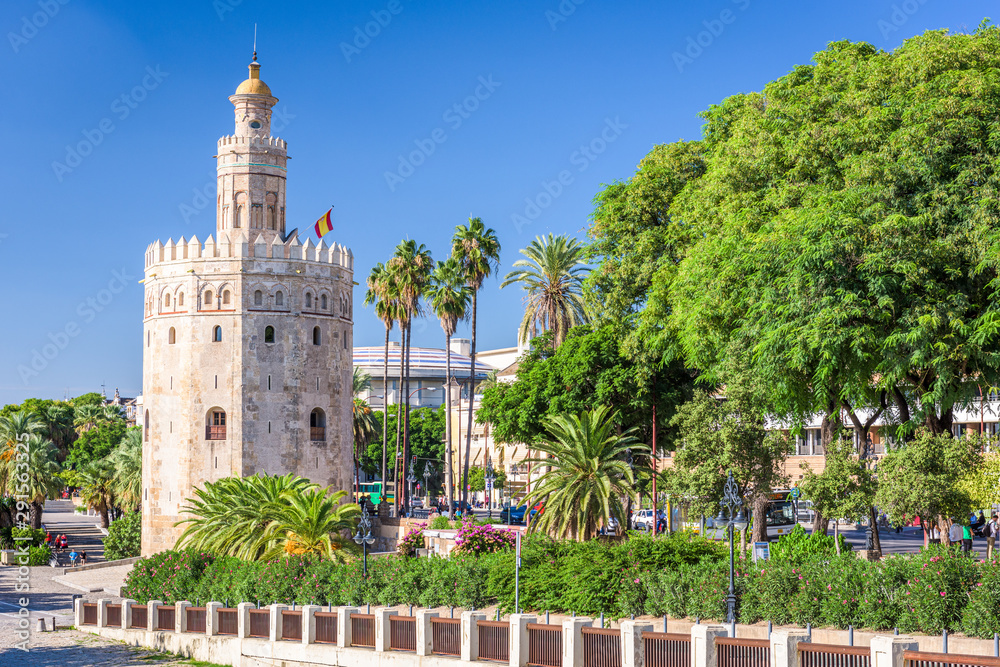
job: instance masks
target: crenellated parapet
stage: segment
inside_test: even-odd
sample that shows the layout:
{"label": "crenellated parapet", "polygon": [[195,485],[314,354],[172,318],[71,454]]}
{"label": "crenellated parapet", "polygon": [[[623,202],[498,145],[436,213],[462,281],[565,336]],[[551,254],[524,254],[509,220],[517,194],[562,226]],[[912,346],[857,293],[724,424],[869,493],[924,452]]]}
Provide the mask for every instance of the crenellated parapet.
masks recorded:
{"label": "crenellated parapet", "polygon": [[250,242],[247,231],[243,229],[232,242],[227,234],[222,234],[217,242],[211,235],[203,244],[195,235],[188,239],[181,237],[177,242],[170,239],[164,244],[158,240],[147,247],[145,255],[145,266],[147,270],[158,264],[211,258],[230,259],[249,258],[309,262],[339,266],[353,273],[353,253],[349,248],[337,243],[328,247],[322,239],[314,245],[308,237],[303,244],[296,233],[283,242],[276,235],[269,244],[262,233],[255,233],[254,242]]}
{"label": "crenellated parapet", "polygon": [[242,147],[250,147],[273,148],[283,150],[287,150],[287,142],[279,137],[268,136],[264,137],[260,136],[250,136],[228,135],[220,138],[216,144],[221,152],[227,148]]}

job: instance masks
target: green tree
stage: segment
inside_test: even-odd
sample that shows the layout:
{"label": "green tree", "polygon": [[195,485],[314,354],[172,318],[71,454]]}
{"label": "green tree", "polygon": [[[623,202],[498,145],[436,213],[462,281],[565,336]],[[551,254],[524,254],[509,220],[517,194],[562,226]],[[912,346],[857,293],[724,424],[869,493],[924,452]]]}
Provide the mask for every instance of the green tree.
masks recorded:
{"label": "green tree", "polygon": [[[481,466],[470,466],[469,486],[471,492],[482,492],[486,490],[485,477],[485,468]],[[504,487],[506,483],[506,473],[498,465],[494,470],[494,475],[495,479],[493,484],[494,492]]]}
{"label": "green tree", "polygon": [[[475,396],[478,293],[486,278],[490,277],[499,266],[501,247],[494,230],[485,226],[480,218],[469,218],[469,224],[458,226],[452,240],[452,254],[460,263],[468,286],[472,291],[471,330],[469,391],[470,402]],[[462,501],[467,502],[468,475],[473,425],[473,410],[468,410],[468,418],[464,468],[462,484]]]}
{"label": "green tree", "polygon": [[[445,451],[445,439],[446,415],[445,408],[442,406],[437,408],[421,407],[413,409],[411,413],[411,456],[416,456],[421,463],[417,473],[422,472],[423,461],[429,460],[435,463],[435,469],[443,470]],[[374,439],[368,444],[366,453],[361,457],[361,467],[366,473],[375,474],[378,470],[378,462],[383,444]],[[399,417],[390,409],[389,432],[395,428]],[[375,434],[380,430],[382,413],[373,413],[373,417],[376,421]],[[401,453],[397,448],[393,454],[394,460]]]}
{"label": "green tree", "polygon": [[[462,265],[453,257],[444,262],[439,262],[432,275],[427,294],[432,310],[439,320],[446,337],[446,382],[445,397],[446,415],[451,415],[452,399],[450,385],[453,378],[451,370],[451,339],[457,328],[458,322],[466,319],[472,296],[472,289],[466,284]],[[445,484],[449,517],[453,518],[454,498],[454,489],[452,449],[449,445],[445,452]],[[446,419],[445,442],[450,444],[452,440],[450,419]]]}
{"label": "green tree", "polygon": [[128,429],[127,423],[122,419],[114,419],[100,422],[84,431],[73,443],[65,463],[75,469],[80,469],[91,463],[104,459],[116,448],[125,436]]}
{"label": "green tree", "polygon": [[544,510],[529,523],[529,531],[541,531],[558,538],[570,538],[581,541],[594,537],[601,525],[607,525],[612,518],[625,526],[626,520],[623,498],[633,496],[635,483],[634,473],[626,461],[626,451],[643,452],[649,449],[636,440],[631,430],[618,434],[617,416],[604,406],[576,414],[557,415],[546,418],[546,435],[533,445],[543,456],[530,458],[525,461],[545,466],[545,471],[535,482],[524,500],[528,506],[544,503]]}
{"label": "green tree", "polygon": [[141,553],[141,512],[130,512],[112,522],[108,530],[108,535],[104,539],[104,556],[107,561],[138,557]]}
{"label": "green tree", "polygon": [[962,481],[981,461],[980,444],[976,438],[954,438],[949,434],[934,434],[928,429],[919,429],[912,440],[895,449],[890,449],[878,464],[878,486],[875,496],[875,503],[897,525],[919,517],[923,526],[939,522],[944,526],[950,517],[967,517],[973,508],[973,499]]}
{"label": "green tree", "polygon": [[41,527],[45,499],[54,497],[62,488],[62,481],[59,475],[61,467],[57,460],[58,450],[52,442],[37,433],[22,435],[21,439],[16,441],[15,449],[10,450],[10,456],[0,457],[0,495],[23,496],[27,497],[30,508],[30,519],[31,527],[37,529]]}
{"label": "green tree", "polygon": [[224,478],[195,489],[194,496],[181,510],[190,517],[177,523],[186,527],[175,548],[190,548],[252,560],[258,560],[284,556],[313,554],[325,558],[338,558],[354,546],[340,534],[350,529],[359,511],[357,504],[340,504],[346,492],[341,491],[331,495],[309,480],[291,475],[277,476],[256,475],[246,478]]}
{"label": "green tree", "polygon": [[[872,510],[875,500],[875,481],[872,472],[864,467],[855,454],[853,441],[843,436],[830,443],[825,456],[825,467],[822,473],[817,474],[806,463],[802,464],[804,477],[799,487],[804,497],[812,502],[813,509],[824,517],[838,519],[842,517],[857,521],[872,520]],[[839,524],[835,523],[835,543],[838,556],[840,552]],[[881,549],[876,544],[876,552]]]}
{"label": "green tree", "polygon": [[[391,331],[399,316],[399,306],[391,274],[384,264],[378,263],[372,270],[367,280],[367,290],[365,298],[365,305],[375,305],[376,316],[382,321],[385,327],[385,338],[383,364],[383,442],[380,473],[380,479],[384,482],[388,481],[387,461],[389,385],[388,376],[389,340]],[[402,372],[399,380],[402,382]]]}
{"label": "green tree", "polygon": [[142,498],[142,436],[140,427],[133,427],[128,429],[125,435],[117,446],[107,458],[113,469],[113,481],[112,485],[114,495],[123,506],[134,511],[140,509]]}
{"label": "green tree", "polygon": [[714,516],[718,510],[727,474],[731,471],[743,498],[752,512],[752,541],[766,541],[766,515],[768,495],[774,488],[785,485],[787,480],[782,473],[782,464],[792,448],[788,439],[783,433],[767,429],[768,408],[762,397],[766,392],[747,372],[734,371],[727,374],[727,383],[716,394],[698,390],[691,401],[680,407],[672,422],[679,431],[673,469],[664,476],[665,486],[670,492],[690,499],[690,508],[694,513]]}
{"label": "green tree", "polygon": [[86,464],[77,470],[81,498],[88,508],[95,510],[100,514],[102,527],[106,528],[110,527],[110,513],[116,505],[116,497],[115,470],[113,464],[108,459],[100,459]]}
{"label": "green tree", "polygon": [[[391,274],[398,303],[398,315],[404,342],[401,352],[404,362],[401,397],[403,408],[403,440],[404,460],[408,455],[410,444],[410,357],[412,344],[411,333],[413,319],[421,315],[420,300],[430,280],[433,263],[430,251],[423,245],[411,240],[403,240],[396,248],[394,255],[386,265]],[[404,488],[401,493],[396,494],[397,504],[402,497],[403,506],[409,507],[408,491]]]}
{"label": "green tree", "polygon": [[5,461],[16,457],[16,445],[28,436],[41,434],[45,430],[45,425],[38,415],[26,410],[20,410],[0,416],[0,445],[3,449],[0,453],[0,460]]}
{"label": "green tree", "polygon": [[619,413],[623,428],[637,428],[637,436],[644,442],[651,443],[653,410],[655,406],[658,429],[658,448],[669,449],[677,431],[669,424],[678,406],[690,398],[693,386],[691,374],[678,362],[662,365],[651,373],[646,365],[622,354],[618,329],[612,324],[596,324],[574,327],[561,346],[554,349],[551,343],[552,333],[547,333],[534,340],[531,351],[520,359],[515,383],[494,383],[484,390],[476,421],[490,424],[494,438],[499,442],[531,444],[545,432],[544,420],[549,416],[565,413],[577,413],[605,405]]}
{"label": "green tree", "polygon": [[993,451],[982,456],[981,462],[969,471],[961,483],[963,490],[968,493],[975,508],[988,508],[1000,503],[1000,451]]}
{"label": "green tree", "polygon": [[554,236],[550,233],[545,237],[538,237],[526,248],[519,250],[526,257],[514,263],[515,270],[508,273],[502,283],[501,288],[518,283],[525,292],[525,313],[519,332],[519,341],[525,344],[541,332],[552,330],[554,335],[554,344],[557,348],[565,338],[570,328],[588,321],[582,290],[583,279],[589,270],[582,262],[585,247],[577,240],[565,235]]}

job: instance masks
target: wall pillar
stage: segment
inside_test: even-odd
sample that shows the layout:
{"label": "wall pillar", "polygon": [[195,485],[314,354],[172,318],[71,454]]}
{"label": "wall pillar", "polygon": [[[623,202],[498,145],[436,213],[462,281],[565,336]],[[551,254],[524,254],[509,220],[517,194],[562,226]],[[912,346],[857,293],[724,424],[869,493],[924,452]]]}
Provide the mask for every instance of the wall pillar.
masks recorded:
{"label": "wall pillar", "polygon": [[222,606],[222,602],[212,601],[207,603],[205,607],[206,612],[206,636],[217,636],[219,632],[219,618],[218,613]]}
{"label": "wall pillar", "polygon": [[132,608],[136,601],[131,599],[123,599],[121,603],[122,609],[121,617],[123,630],[131,627],[132,623]]}
{"label": "wall pillar", "polygon": [[717,667],[717,654],[715,642],[716,637],[728,637],[728,629],[721,625],[707,625],[697,624],[691,627],[691,647],[692,667]]}
{"label": "wall pillar", "polygon": [[107,627],[107,607],[110,600],[102,598],[97,601],[97,627],[102,628]]}
{"label": "wall pillar", "polygon": [[351,646],[352,641],[351,616],[359,611],[356,607],[345,607],[337,607],[337,645],[342,648]]}
{"label": "wall pillar", "polygon": [[461,643],[460,656],[462,661],[478,661],[478,629],[477,624],[478,620],[485,620],[486,616],[483,612],[466,611],[461,614],[460,626],[461,638]]}
{"label": "wall pillar", "polygon": [[567,667],[583,666],[583,646],[582,627],[592,625],[593,619],[586,617],[574,617],[562,621],[562,635],[563,651],[562,664]]}
{"label": "wall pillar", "polygon": [[809,642],[809,631],[797,629],[784,629],[782,630],[773,630],[770,637],[771,667],[799,667],[798,647],[799,642]]}
{"label": "wall pillar", "polygon": [[302,644],[309,644],[315,643],[316,630],[315,613],[322,608],[317,605],[310,605],[301,606],[301,624]]}
{"label": "wall pillar", "polygon": [[903,636],[892,636],[876,635],[871,642],[871,667],[904,667],[903,652],[907,650],[918,651],[918,643],[913,637]]}
{"label": "wall pillar", "polygon": [[157,624],[158,608],[163,605],[162,601],[156,600],[152,600],[147,602],[147,613],[148,631],[155,631]]}
{"label": "wall pillar", "polygon": [[510,667],[524,667],[528,664],[529,652],[529,642],[528,637],[527,624],[536,622],[536,616],[527,614],[511,614],[509,623],[510,625],[509,635],[511,644],[509,649],[510,663]]}
{"label": "wall pillar", "polygon": [[74,602],[74,606],[75,626],[78,628],[82,627],[84,619],[83,603],[84,603],[82,596],[76,598]]}
{"label": "wall pillar", "polygon": [[237,634],[239,638],[249,638],[250,634],[250,610],[255,608],[255,604],[248,602],[242,602],[237,605],[238,623],[238,630]]}
{"label": "wall pillar", "polygon": [[433,635],[431,619],[439,616],[438,612],[436,612],[426,609],[418,609],[415,614],[416,638],[416,656],[428,656],[433,654]]}
{"label": "wall pillar", "polygon": [[375,623],[375,646],[374,650],[377,652],[386,652],[390,650],[390,624],[389,617],[397,613],[394,608],[378,607],[372,611]]}
{"label": "wall pillar", "polygon": [[643,667],[645,663],[644,645],[642,637],[643,632],[653,632],[654,628],[653,623],[630,620],[621,621],[621,633],[622,667]]}
{"label": "wall pillar", "polygon": [[281,612],[289,607],[286,605],[276,603],[269,606],[269,638],[272,643],[281,639],[282,625]]}
{"label": "wall pillar", "polygon": [[187,631],[187,618],[186,609],[193,605],[188,601],[177,601],[174,606],[175,608],[175,633],[182,633]]}

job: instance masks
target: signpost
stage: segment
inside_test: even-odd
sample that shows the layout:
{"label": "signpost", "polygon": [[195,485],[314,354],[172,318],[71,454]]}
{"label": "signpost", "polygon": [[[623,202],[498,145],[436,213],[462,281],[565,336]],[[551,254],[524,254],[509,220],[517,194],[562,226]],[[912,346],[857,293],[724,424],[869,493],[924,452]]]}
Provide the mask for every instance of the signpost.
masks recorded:
{"label": "signpost", "polygon": [[792,489],[790,494],[794,504],[794,511],[795,515],[794,520],[797,525],[799,521],[798,504],[798,499],[801,493],[799,488],[797,486]]}
{"label": "signpost", "polygon": [[521,566],[521,533],[518,531],[515,538],[516,542],[516,555],[515,578],[515,613],[519,613],[519,570]]}

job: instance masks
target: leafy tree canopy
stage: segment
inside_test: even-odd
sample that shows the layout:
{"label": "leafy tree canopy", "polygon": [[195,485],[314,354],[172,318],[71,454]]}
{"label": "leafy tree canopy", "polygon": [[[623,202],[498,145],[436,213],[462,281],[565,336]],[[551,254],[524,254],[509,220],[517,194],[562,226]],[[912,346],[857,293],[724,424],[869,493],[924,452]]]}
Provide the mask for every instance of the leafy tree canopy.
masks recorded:
{"label": "leafy tree canopy", "polygon": [[674,431],[668,426],[677,406],[690,396],[692,379],[678,362],[657,370],[649,378],[649,367],[621,355],[620,340],[613,323],[599,326],[586,325],[573,328],[560,346],[553,350],[551,332],[533,340],[532,350],[520,360],[515,383],[495,383],[485,389],[477,420],[491,425],[494,437],[501,443],[534,443],[544,432],[546,417],[561,414],[577,414],[604,405],[619,413],[623,429],[638,427],[638,436],[645,442],[650,442],[653,398],[657,409],[658,444],[668,448]]}
{"label": "leafy tree canopy", "polygon": [[[443,406],[437,408],[423,407],[410,409],[410,439],[411,455],[418,458],[417,477],[422,474],[424,461],[429,459],[436,473],[443,471],[443,461],[445,449],[445,411]],[[361,467],[367,474],[378,474],[381,466],[383,411],[379,410],[372,413],[372,417],[375,424],[373,440],[369,443],[361,458]],[[389,408],[388,431],[388,465],[390,476],[396,454],[397,406],[391,404]],[[402,450],[402,436],[399,443]]]}
{"label": "leafy tree canopy", "polygon": [[78,469],[104,458],[110,454],[122,441],[128,429],[127,424],[124,420],[120,419],[101,423],[80,435],[72,445],[66,462],[68,466]]}

